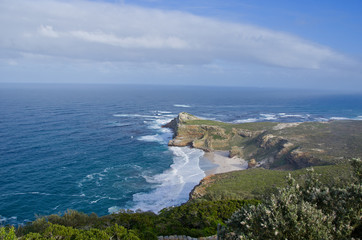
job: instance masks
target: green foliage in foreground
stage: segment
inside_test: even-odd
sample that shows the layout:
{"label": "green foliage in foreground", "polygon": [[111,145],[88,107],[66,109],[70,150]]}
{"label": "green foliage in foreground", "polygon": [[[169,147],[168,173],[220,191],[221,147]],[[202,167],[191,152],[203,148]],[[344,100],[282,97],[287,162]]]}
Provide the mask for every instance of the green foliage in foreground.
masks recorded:
{"label": "green foliage in foreground", "polygon": [[221,233],[223,239],[287,239],[291,240],[296,239],[351,239],[351,237],[361,237],[362,215],[362,187],[361,168],[362,164],[360,160],[355,159],[353,163],[355,171],[355,175],[351,182],[328,187],[326,184],[322,184],[317,175],[312,168],[307,174],[307,176],[300,186],[289,174],[288,179],[288,184],[285,188],[281,188],[263,203],[256,206],[247,206],[234,213]]}
{"label": "green foliage in foreground", "polygon": [[[249,169],[241,171],[238,171],[215,175],[211,177],[212,183],[205,186],[205,194],[198,198],[211,201],[231,199],[264,199],[266,195],[272,193],[276,187],[283,187],[287,185],[285,179],[289,173],[289,171],[275,170],[271,170],[260,168],[253,169]],[[316,173],[320,174],[320,180],[324,183],[332,185],[348,180],[353,172],[350,164],[348,162],[343,164],[323,166],[313,167]],[[290,172],[297,181],[303,181],[303,177],[307,172],[306,168]]]}
{"label": "green foliage in foreground", "polygon": [[[216,234],[218,224],[227,222],[221,233],[223,239],[348,239],[361,237],[362,228],[362,189],[361,185],[362,173],[362,164],[360,160],[354,160],[351,166],[339,165],[332,168],[318,167],[319,171],[304,170],[296,175],[288,175],[288,184],[272,193],[261,203],[256,200],[225,200],[215,201],[195,200],[180,206],[163,209],[158,215],[151,212],[138,212],[126,211],[101,217],[94,214],[89,215],[75,211],[70,210],[62,216],[55,215],[39,218],[33,222],[16,230],[12,227],[0,227],[0,240],[27,239],[37,240],[50,239],[119,239],[136,240],[141,239],[152,240],[161,235],[186,235],[194,237],[207,236]],[[298,176],[299,182],[293,179]],[[338,172],[344,166],[345,170]],[[271,181],[267,177],[264,181]],[[330,178],[334,174],[335,178]]]}
{"label": "green foliage in foreground", "polygon": [[13,226],[11,227],[1,227],[0,230],[0,240],[13,240],[17,239],[16,236],[14,227]]}
{"label": "green foliage in foreground", "polygon": [[92,228],[88,230],[84,230],[78,229],[72,227],[68,227],[56,224],[48,223],[48,226],[43,233],[30,233],[22,237],[21,239],[31,240],[60,239],[88,240],[107,240],[111,239],[124,240],[139,240],[140,238],[131,230],[129,231],[123,227],[116,224],[103,230]]}
{"label": "green foliage in foreground", "polygon": [[[157,239],[157,236],[164,235],[186,235],[194,237],[208,236],[216,234],[217,230],[217,225],[224,222],[231,217],[234,212],[247,205],[253,205],[261,203],[256,200],[225,200],[223,201],[211,201],[189,202],[180,206],[163,209],[158,215],[151,212],[143,212],[121,211],[120,213],[99,217],[94,214],[89,215],[72,210],[67,211],[63,216],[55,215],[39,218],[30,224],[17,228],[17,236],[21,239],[36,239],[40,240],[45,239],[122,239],[133,240],[143,239],[148,240]],[[0,234],[0,240],[5,239],[18,239],[16,238],[3,238]],[[0,229],[5,232],[5,227]]]}

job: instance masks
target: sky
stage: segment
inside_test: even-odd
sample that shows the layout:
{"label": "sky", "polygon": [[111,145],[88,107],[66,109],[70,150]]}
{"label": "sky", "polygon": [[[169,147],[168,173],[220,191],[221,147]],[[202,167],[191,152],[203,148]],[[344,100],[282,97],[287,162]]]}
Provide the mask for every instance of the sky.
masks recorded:
{"label": "sky", "polygon": [[45,83],[98,83],[222,86],[322,89],[362,92],[362,0],[341,1],[337,0],[305,0],[301,1],[277,0],[117,0],[0,0],[0,82]]}

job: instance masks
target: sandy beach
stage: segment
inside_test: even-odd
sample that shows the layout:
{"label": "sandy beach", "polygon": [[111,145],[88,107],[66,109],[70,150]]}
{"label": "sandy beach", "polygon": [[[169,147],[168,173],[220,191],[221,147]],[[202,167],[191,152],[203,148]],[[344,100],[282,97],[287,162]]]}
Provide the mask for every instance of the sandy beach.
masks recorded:
{"label": "sandy beach", "polygon": [[212,163],[217,165],[217,166],[211,169],[206,170],[205,172],[206,176],[208,176],[214,174],[222,173],[240,170],[244,170],[248,168],[248,164],[247,161],[241,158],[233,157],[234,158],[229,158],[229,152],[227,151],[216,151],[212,152],[205,152],[204,157]]}

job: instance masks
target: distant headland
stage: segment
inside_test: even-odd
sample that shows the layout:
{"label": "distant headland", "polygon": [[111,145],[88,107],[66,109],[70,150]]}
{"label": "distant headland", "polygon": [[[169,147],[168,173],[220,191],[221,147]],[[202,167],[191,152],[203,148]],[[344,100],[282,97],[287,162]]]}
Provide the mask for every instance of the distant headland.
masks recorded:
{"label": "distant headland", "polygon": [[259,122],[235,124],[201,119],[186,112],[182,112],[174,119],[163,127],[171,128],[174,133],[173,139],[169,141],[168,146],[188,146],[210,152],[227,151],[230,159],[237,157],[246,160],[249,168],[258,167],[270,169],[293,170],[313,166],[318,166],[335,164],[345,159],[356,158],[362,156],[362,121],[352,120],[339,120],[320,122],[299,122],[289,123],[267,122]]}

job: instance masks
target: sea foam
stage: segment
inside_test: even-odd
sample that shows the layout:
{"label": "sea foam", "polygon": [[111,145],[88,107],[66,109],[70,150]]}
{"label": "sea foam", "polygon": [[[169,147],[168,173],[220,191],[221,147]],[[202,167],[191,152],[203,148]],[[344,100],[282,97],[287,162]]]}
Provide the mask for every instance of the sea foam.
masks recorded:
{"label": "sea foam", "polygon": [[347,120],[350,118],[342,117],[332,117],[329,119],[334,120]]}
{"label": "sea foam", "polygon": [[134,194],[133,198],[134,203],[133,210],[140,209],[144,211],[150,211],[157,212],[166,207],[178,205],[187,201],[189,197],[190,192],[199,182],[206,175],[199,166],[200,157],[202,157],[204,153],[202,150],[185,147],[169,147],[173,154],[173,164],[165,171],[163,173],[152,176],[144,176],[147,182],[156,184],[155,188],[151,192]]}
{"label": "sea foam", "polygon": [[259,120],[256,118],[247,118],[249,119],[244,119],[236,120],[232,123],[247,123],[252,122],[256,122]]}
{"label": "sea foam", "polygon": [[153,142],[162,142],[160,143],[164,142],[164,140],[160,135],[156,134],[154,135],[150,135],[142,136],[136,139],[140,140],[138,141]]}

